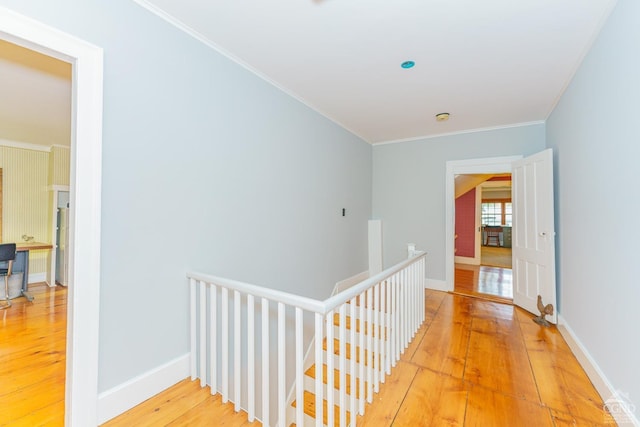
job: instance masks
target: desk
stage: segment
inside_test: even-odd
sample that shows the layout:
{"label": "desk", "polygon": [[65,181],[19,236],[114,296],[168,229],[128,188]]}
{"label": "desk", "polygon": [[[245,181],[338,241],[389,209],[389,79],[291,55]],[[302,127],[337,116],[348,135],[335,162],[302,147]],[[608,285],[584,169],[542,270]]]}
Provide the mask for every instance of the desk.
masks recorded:
{"label": "desk", "polygon": [[[483,227],[483,246],[494,246],[498,247],[502,246],[501,243],[501,237],[503,230],[501,226],[487,226],[489,225]],[[495,245],[490,244],[493,242]]]}
{"label": "desk", "polygon": [[[512,226],[482,226],[482,246],[494,246],[510,248],[512,247]],[[497,237],[497,245],[489,245],[490,242],[488,241],[489,233],[493,233],[491,237]]]}
{"label": "desk", "polygon": [[34,250],[50,250],[54,247],[49,243],[30,242],[28,243],[24,242],[16,243],[17,248],[16,257],[13,264],[13,273],[23,273],[23,277],[21,289],[21,295],[26,297],[30,302],[34,298],[27,292],[28,288],[29,260],[29,251]]}

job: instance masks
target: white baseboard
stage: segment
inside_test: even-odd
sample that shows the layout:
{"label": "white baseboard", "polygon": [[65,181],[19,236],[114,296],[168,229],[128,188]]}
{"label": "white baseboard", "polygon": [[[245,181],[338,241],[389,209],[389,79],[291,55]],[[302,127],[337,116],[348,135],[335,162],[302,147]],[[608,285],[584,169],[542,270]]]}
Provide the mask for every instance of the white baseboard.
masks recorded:
{"label": "white baseboard", "polygon": [[446,292],[449,291],[447,284],[445,280],[434,279],[426,278],[425,281],[425,288],[435,290],[442,291]]}
{"label": "white baseboard", "polygon": [[471,257],[455,256],[454,258],[454,262],[457,263],[465,264],[470,265],[480,265],[480,258]]}
{"label": "white baseboard", "polygon": [[172,386],[190,375],[189,366],[189,353],[185,355],[177,358],[167,363],[102,393],[98,394],[98,423],[101,424],[123,413],[153,396]]}
{"label": "white baseboard", "polygon": [[635,407],[621,391],[615,389],[602,370],[598,365],[564,318],[558,313],[558,329],[583,368],[596,389],[605,403],[615,405],[617,410],[612,412],[617,423],[622,426],[629,425],[640,426],[640,422],[636,417],[634,411]]}

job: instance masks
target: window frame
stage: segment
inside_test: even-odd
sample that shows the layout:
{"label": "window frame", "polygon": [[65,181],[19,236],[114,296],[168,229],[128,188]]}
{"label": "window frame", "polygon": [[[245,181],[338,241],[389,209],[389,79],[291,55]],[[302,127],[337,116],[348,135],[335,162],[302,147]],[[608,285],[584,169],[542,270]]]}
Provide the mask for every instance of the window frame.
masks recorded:
{"label": "window frame", "polygon": [[506,204],[510,202],[512,206],[511,215],[510,213],[512,219],[511,223],[513,224],[513,204],[511,198],[492,198],[484,199],[484,197],[481,201],[481,221],[483,226],[485,225],[482,220],[482,204],[489,203],[501,203],[501,222],[500,226],[508,226],[506,222]]}

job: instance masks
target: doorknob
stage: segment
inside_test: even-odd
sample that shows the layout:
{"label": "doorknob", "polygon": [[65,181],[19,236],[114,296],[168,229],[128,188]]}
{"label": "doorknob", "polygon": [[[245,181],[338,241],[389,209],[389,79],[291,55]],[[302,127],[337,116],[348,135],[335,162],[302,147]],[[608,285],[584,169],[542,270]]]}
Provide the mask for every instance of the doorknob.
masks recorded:
{"label": "doorknob", "polygon": [[540,232],[539,235],[541,237],[546,237],[546,232]]}

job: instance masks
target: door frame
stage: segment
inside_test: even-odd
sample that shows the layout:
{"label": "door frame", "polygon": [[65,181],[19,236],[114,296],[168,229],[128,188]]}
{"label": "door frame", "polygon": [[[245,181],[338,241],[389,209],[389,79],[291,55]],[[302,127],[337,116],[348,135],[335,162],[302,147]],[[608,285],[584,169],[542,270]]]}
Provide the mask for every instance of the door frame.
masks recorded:
{"label": "door frame", "polygon": [[72,64],[72,104],[70,180],[70,206],[69,239],[74,242],[69,261],[69,280],[67,310],[65,409],[65,426],[88,426],[97,425],[99,310],[100,285],[101,205],[103,86],[103,50],[64,32],[0,6],[0,38]]}
{"label": "door frame", "polygon": [[512,161],[523,159],[523,155],[449,161],[446,162],[445,187],[445,291],[454,291],[455,263],[455,257],[454,253],[455,243],[455,175],[464,174],[509,173],[512,171]]}

